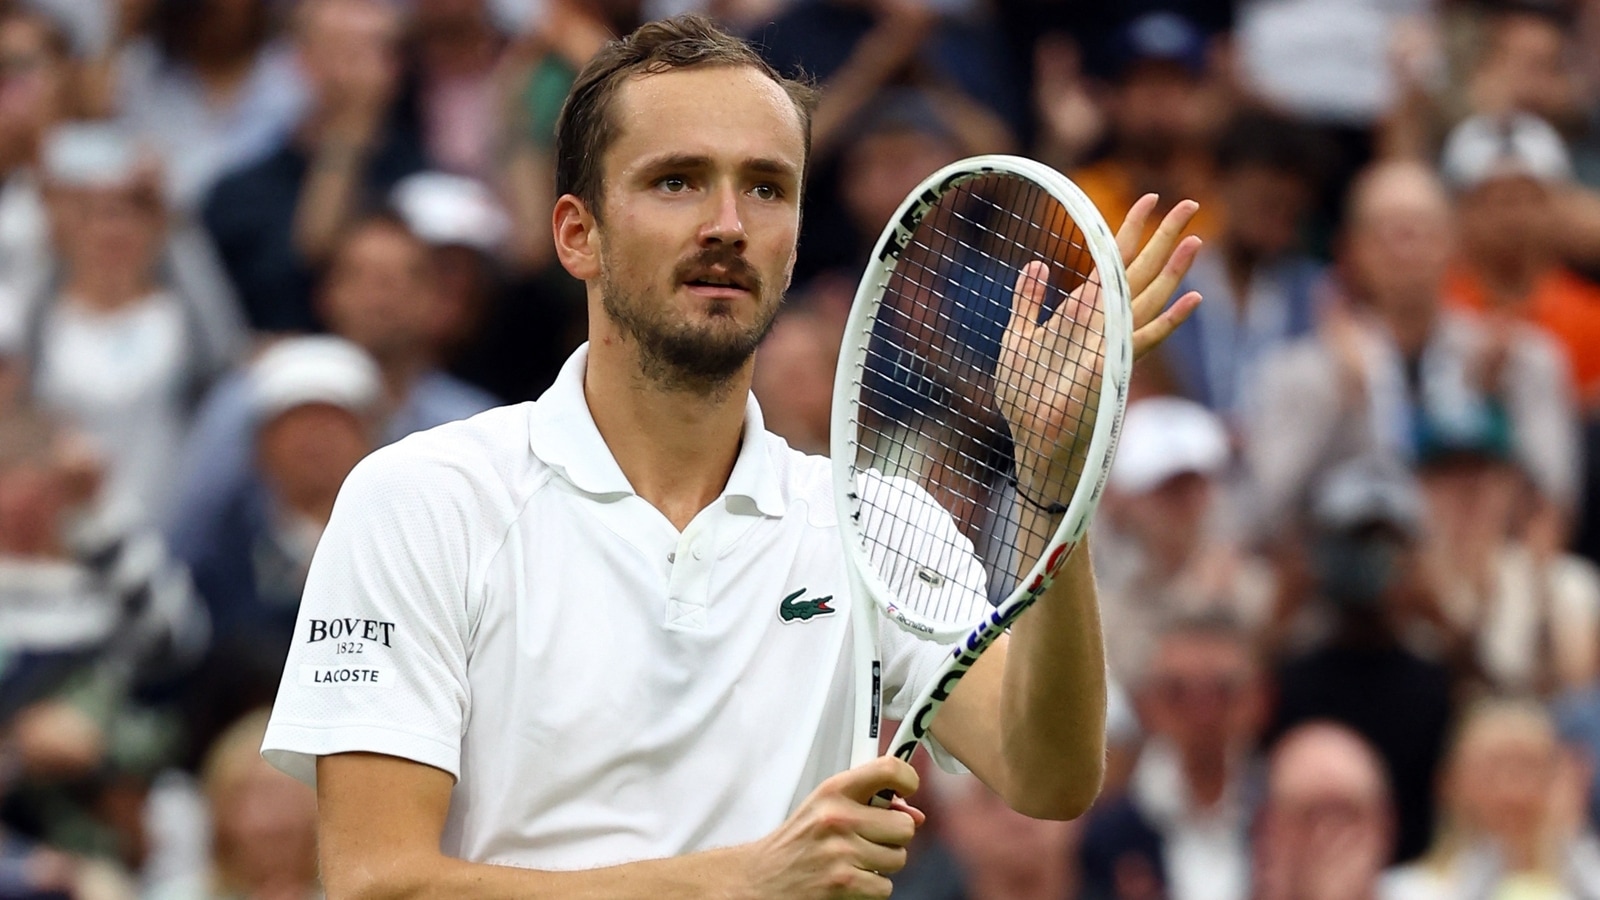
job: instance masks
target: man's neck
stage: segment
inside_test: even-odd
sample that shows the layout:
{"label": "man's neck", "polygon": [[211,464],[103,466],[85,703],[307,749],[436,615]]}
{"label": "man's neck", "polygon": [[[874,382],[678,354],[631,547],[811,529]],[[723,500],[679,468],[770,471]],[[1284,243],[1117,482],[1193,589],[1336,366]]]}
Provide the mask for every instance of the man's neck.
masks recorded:
{"label": "man's neck", "polygon": [[1228,753],[1181,755],[1180,764],[1189,791],[1193,810],[1213,810],[1222,799],[1228,785],[1230,770]]}
{"label": "man's neck", "polygon": [[1487,256],[1477,256],[1473,265],[1483,285],[1489,306],[1493,308],[1516,308],[1525,305],[1539,280],[1550,268],[1547,263],[1527,257],[1512,259],[1497,259]]}
{"label": "man's neck", "polygon": [[723,389],[706,396],[693,391],[666,389],[643,376],[634,343],[614,334],[592,334],[584,380],[585,398],[597,428],[633,490],[663,513],[680,532],[723,492],[739,452],[752,368],[749,364]]}
{"label": "man's neck", "polygon": [[1379,317],[1389,331],[1401,353],[1408,358],[1414,358],[1421,353],[1438,317],[1437,308],[1433,302],[1415,301],[1385,301],[1378,303]]}
{"label": "man's neck", "polygon": [[426,354],[409,349],[386,352],[373,352],[369,349],[378,365],[386,399],[391,409],[396,409],[403,405],[415,384],[432,366]]}
{"label": "man's neck", "polygon": [[144,298],[154,291],[153,285],[144,277],[119,278],[102,272],[89,277],[72,276],[64,286],[61,294],[85,308],[98,312],[108,312],[124,308]]}
{"label": "man's neck", "polygon": [[1251,285],[1257,268],[1261,261],[1260,256],[1245,248],[1237,240],[1228,240],[1223,247],[1222,252],[1225,272],[1236,306],[1234,313],[1240,319],[1244,318],[1249,305]]}

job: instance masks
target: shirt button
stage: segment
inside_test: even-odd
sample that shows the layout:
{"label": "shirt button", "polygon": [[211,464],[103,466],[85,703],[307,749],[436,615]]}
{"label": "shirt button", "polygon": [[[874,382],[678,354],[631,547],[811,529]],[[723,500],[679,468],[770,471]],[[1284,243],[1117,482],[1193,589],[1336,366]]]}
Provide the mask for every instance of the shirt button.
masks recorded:
{"label": "shirt button", "polygon": [[704,545],[695,545],[691,551],[695,560],[703,560],[705,555]]}
{"label": "shirt button", "polygon": [[667,561],[671,564],[675,563],[675,559],[676,555],[675,552],[669,552],[667,555]]}

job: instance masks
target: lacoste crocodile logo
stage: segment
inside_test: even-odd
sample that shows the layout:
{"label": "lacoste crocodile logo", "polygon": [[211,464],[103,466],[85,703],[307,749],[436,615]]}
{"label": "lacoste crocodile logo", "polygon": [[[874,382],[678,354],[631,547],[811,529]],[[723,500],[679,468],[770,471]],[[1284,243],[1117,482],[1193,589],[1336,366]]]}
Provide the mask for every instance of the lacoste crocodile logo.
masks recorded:
{"label": "lacoste crocodile logo", "polygon": [[807,589],[801,588],[783,599],[778,610],[780,620],[786,624],[796,621],[806,622],[818,616],[831,615],[837,611],[827,604],[834,598],[830,595],[808,600],[799,600]]}

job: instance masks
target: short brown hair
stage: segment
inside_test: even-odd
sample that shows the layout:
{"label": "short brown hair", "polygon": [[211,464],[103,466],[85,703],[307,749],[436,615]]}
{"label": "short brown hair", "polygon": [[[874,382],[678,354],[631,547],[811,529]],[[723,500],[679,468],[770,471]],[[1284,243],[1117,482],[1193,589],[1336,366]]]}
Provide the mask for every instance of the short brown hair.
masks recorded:
{"label": "short brown hair", "polygon": [[790,98],[801,118],[807,158],[810,152],[810,124],[818,93],[808,82],[785,77],[759,56],[748,43],[724,31],[705,16],[686,14],[646,24],[624,38],[607,43],[579,73],[560,112],[556,128],[556,194],[575,194],[598,220],[603,193],[601,159],[617,135],[609,105],[622,84],[630,77],[704,66],[752,67],[782,87]]}

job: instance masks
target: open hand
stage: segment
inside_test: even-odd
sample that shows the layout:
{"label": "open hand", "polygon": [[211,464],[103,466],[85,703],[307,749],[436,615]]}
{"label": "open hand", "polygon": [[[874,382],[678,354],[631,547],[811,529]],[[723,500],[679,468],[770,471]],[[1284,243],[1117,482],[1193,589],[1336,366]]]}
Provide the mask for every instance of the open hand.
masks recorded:
{"label": "open hand", "polygon": [[[1037,261],[1024,266],[1014,289],[1012,311],[1002,342],[996,373],[995,394],[1014,441],[1019,489],[1036,504],[1061,501],[1093,429],[1085,420],[1091,398],[1099,392],[1104,351],[1100,280],[1091,276],[1072,292],[1049,317],[1040,321],[1051,274],[1048,263]],[[1133,359],[1138,360],[1159,345],[1191,314],[1201,300],[1193,290],[1168,305],[1199,250],[1200,238],[1182,235],[1199,206],[1192,201],[1182,201],[1170,211],[1147,243],[1139,247],[1139,238],[1158,198],[1152,194],[1142,197],[1129,212],[1116,236],[1131,295]]]}

